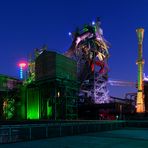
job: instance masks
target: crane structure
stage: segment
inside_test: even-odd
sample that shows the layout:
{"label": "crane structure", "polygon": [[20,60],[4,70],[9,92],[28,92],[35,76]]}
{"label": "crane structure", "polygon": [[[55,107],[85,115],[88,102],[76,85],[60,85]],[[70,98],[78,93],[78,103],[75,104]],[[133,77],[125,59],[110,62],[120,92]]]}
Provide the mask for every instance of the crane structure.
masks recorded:
{"label": "crane structure", "polygon": [[99,18],[97,18],[96,21],[91,24],[86,25],[81,29],[77,28],[75,32],[71,33],[70,34],[73,41],[71,46],[67,51],[65,54],[68,57],[72,58],[77,61],[77,70],[78,78],[80,82],[80,94],[83,94],[87,92],[87,97],[89,97],[93,103],[97,104],[108,103],[110,102],[110,98],[108,94],[109,92],[107,88],[108,72],[108,67],[107,62],[109,57],[109,53],[108,50],[110,46],[108,42],[104,39],[103,35],[103,31],[100,26],[101,23]]}

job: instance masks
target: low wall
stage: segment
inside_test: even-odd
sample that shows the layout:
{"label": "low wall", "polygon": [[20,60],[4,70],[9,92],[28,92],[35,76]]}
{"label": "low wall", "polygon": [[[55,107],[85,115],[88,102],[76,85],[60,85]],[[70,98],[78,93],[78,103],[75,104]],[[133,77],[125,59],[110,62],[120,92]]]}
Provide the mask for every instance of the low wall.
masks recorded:
{"label": "low wall", "polygon": [[144,128],[148,128],[148,120],[127,120],[126,123],[126,127],[133,127]]}
{"label": "low wall", "polygon": [[0,125],[0,144],[5,143],[17,142],[22,141],[36,140],[38,139],[49,138],[65,136],[79,135],[79,134],[95,132],[106,131],[112,130],[121,129],[125,127],[140,128],[148,128],[148,120],[142,121],[144,120],[129,120],[125,121],[121,120],[105,121],[106,120],[98,121],[89,121],[83,120],[85,121],[51,121],[48,123],[44,124],[44,122],[42,122],[38,124],[30,124],[32,123],[27,124],[23,124],[5,125]]}
{"label": "low wall", "polygon": [[56,122],[58,121],[44,124],[30,124],[10,125],[1,125],[0,128],[0,143],[9,143],[13,142],[26,141],[39,139],[48,138],[58,137],[65,136],[70,136],[75,135],[92,132],[106,131],[111,130],[121,129],[127,125],[126,121],[115,120],[111,121],[102,121],[98,120],[100,121],[67,121],[61,122],[63,121]]}

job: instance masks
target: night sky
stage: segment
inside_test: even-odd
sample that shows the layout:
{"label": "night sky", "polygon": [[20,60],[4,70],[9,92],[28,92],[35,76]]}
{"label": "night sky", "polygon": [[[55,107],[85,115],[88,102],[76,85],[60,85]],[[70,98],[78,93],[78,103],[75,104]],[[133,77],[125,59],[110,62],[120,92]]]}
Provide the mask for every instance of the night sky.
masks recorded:
{"label": "night sky", "polygon": [[[68,34],[69,31],[74,31],[76,27],[82,26],[93,21],[99,16],[101,20],[105,39],[111,43],[109,64],[110,69],[109,76],[110,79],[129,81],[137,81],[137,67],[136,62],[138,54],[138,49],[136,32],[136,28],[141,27],[145,28],[144,42],[144,46],[143,50],[145,62],[144,71],[148,76],[148,45],[145,43],[148,43],[148,0],[91,0],[73,0],[75,1],[67,0],[17,0],[0,0],[0,50],[1,51],[0,58],[0,74],[5,74],[10,76],[19,77],[19,73],[18,69],[17,64],[21,59],[25,60],[30,53],[33,53],[34,48],[40,48],[43,44],[47,44],[49,49],[54,50],[60,53],[64,53],[70,46],[72,41]],[[115,87],[116,93],[120,93],[122,89]],[[129,89],[128,91],[134,91]],[[115,95],[115,93],[111,92]]]}

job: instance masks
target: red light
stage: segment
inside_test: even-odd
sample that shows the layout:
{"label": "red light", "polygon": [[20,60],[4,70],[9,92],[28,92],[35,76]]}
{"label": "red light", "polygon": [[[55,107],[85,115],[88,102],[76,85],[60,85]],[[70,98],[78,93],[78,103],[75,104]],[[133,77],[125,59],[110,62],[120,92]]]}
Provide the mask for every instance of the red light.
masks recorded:
{"label": "red light", "polygon": [[18,64],[20,68],[21,67],[24,68],[28,65],[24,62],[22,62]]}

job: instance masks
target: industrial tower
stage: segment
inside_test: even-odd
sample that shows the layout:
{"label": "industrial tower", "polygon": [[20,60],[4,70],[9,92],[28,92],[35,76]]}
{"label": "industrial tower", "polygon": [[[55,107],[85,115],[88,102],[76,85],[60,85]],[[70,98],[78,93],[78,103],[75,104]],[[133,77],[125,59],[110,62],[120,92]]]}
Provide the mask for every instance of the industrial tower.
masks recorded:
{"label": "industrial tower", "polygon": [[144,113],[145,111],[144,96],[144,90],[143,86],[144,88],[143,81],[143,69],[144,61],[142,56],[142,52],[143,46],[142,46],[144,34],[144,30],[143,28],[139,28],[137,29],[136,29],[138,40],[138,59],[136,63],[138,66],[138,88],[137,97],[136,108],[136,112],[139,113]]}
{"label": "industrial tower", "polygon": [[109,53],[108,50],[110,46],[110,44],[104,39],[102,27],[101,29],[100,25],[101,23],[99,17],[98,19],[97,17],[96,22],[92,22],[92,24],[85,24],[83,28],[77,28],[75,32],[72,33],[72,39],[73,41],[71,46],[67,52],[65,54],[66,56],[71,58],[77,61],[77,66],[78,70],[77,71],[78,79],[80,82],[80,91],[79,95],[81,98],[90,99],[92,103],[96,104],[109,103],[110,101],[109,92],[107,88],[108,74],[108,66],[107,62],[109,57]]}

